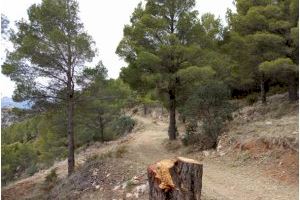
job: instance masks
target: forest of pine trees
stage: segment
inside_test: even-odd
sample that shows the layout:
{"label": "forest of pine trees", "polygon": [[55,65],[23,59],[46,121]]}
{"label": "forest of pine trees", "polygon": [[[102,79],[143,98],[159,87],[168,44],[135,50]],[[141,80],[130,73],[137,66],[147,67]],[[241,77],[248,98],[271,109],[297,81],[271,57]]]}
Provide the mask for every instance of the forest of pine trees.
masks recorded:
{"label": "forest of pine trees", "polygon": [[[105,67],[100,60],[95,67],[88,64],[95,56],[97,49],[92,37],[87,33],[79,17],[79,3],[75,0],[44,0],[39,4],[34,4],[28,10],[28,20],[17,21],[17,31],[7,31],[9,19],[1,17],[2,30],[14,47],[7,55],[2,67],[2,73],[16,83],[13,99],[17,101],[30,100],[32,107],[19,113],[26,115],[25,119],[1,130],[2,184],[10,182],[24,173],[31,175],[37,170],[51,166],[56,160],[68,158],[68,174],[74,173],[74,157],[75,149],[96,141],[101,142],[113,140],[131,131],[136,122],[126,114],[126,110],[140,106],[145,106],[158,102],[167,109],[169,122],[168,135],[170,140],[176,140],[178,135],[177,125],[179,117],[186,125],[187,132],[183,142],[189,144],[198,142],[204,144],[202,149],[214,148],[224,123],[232,118],[231,114],[236,108],[231,99],[245,99],[250,103],[260,100],[263,104],[268,103],[267,94],[273,87],[288,94],[290,102],[298,100],[299,44],[299,29],[298,0],[235,0],[236,12],[228,10],[226,16],[227,23],[223,24],[221,20],[209,12],[200,16],[195,8],[196,0],[148,0],[137,5],[130,19],[130,23],[124,26],[123,36],[116,49],[116,54],[126,61],[127,66],[122,68],[118,79],[108,79],[107,72],[110,66]],[[195,131],[199,128],[203,130],[203,136],[195,140]],[[201,127],[196,121],[203,121]]]}

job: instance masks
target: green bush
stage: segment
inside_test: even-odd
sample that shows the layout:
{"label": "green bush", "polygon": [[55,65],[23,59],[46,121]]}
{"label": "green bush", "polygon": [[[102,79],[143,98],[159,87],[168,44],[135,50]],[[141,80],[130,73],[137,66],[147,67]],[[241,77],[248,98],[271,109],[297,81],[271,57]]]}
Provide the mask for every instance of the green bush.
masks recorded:
{"label": "green bush", "polygon": [[3,130],[3,134],[1,134],[2,143],[8,144],[18,142],[25,143],[33,140],[37,137],[38,133],[37,127],[40,120],[37,118],[39,117],[33,117],[23,121],[15,123],[8,127],[4,129]]}
{"label": "green bush", "polygon": [[14,180],[16,176],[19,176],[27,170],[37,164],[38,158],[37,153],[34,149],[33,145],[30,143],[22,144],[24,143],[15,142],[17,143],[9,144],[2,144],[1,149],[1,156],[2,160],[1,164],[2,168],[1,175],[2,184],[4,184],[4,185],[8,182]]}
{"label": "green bush", "polygon": [[45,177],[45,179],[44,183],[43,188],[45,191],[49,191],[57,184],[58,180],[58,176],[56,172],[56,168],[55,168],[51,170],[49,174]]}
{"label": "green bush", "polygon": [[58,176],[56,172],[56,168],[55,168],[51,170],[49,174],[45,177],[45,182],[48,183],[53,183],[57,181],[58,180]]}
{"label": "green bush", "polygon": [[[216,145],[217,139],[221,132],[224,126],[224,123],[228,120],[232,119],[231,113],[235,110],[235,106],[229,102],[230,96],[230,91],[226,86],[221,83],[217,82],[210,82],[195,89],[193,95],[189,97],[185,105],[181,110],[181,114],[185,116],[188,124],[185,137],[183,138],[183,142],[185,145],[194,144],[198,144],[199,148],[203,150],[205,149],[214,148]],[[199,125],[198,121],[201,121],[201,125]]]}
{"label": "green bush", "polygon": [[258,101],[259,99],[259,94],[257,93],[251,93],[253,94],[249,94],[246,98],[246,101],[248,105],[252,105]]}
{"label": "green bush", "polygon": [[197,124],[194,122],[190,123],[187,123],[186,126],[186,132],[183,137],[182,140],[183,145],[188,146],[186,145],[191,145],[197,143]]}
{"label": "green bush", "polygon": [[36,164],[32,164],[26,171],[26,175],[27,174],[30,176],[34,175],[38,170],[38,168]]}
{"label": "green bush", "polygon": [[276,85],[276,86],[271,87],[269,91],[267,93],[268,96],[271,96],[276,94],[280,94],[284,93],[288,91],[288,88],[285,86]]}
{"label": "green bush", "polygon": [[127,116],[122,116],[112,123],[112,128],[116,135],[120,136],[123,135],[130,133],[133,129],[135,125],[135,122],[131,117]]}

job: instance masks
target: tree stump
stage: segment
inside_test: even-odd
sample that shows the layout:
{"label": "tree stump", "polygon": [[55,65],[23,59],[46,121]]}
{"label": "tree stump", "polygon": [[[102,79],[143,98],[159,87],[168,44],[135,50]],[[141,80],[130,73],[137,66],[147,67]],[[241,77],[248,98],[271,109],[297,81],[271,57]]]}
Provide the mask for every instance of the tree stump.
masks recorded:
{"label": "tree stump", "polygon": [[201,198],[202,181],[203,165],[196,161],[188,158],[179,157],[175,159],[162,160],[148,167],[149,194],[150,200],[200,200]]}

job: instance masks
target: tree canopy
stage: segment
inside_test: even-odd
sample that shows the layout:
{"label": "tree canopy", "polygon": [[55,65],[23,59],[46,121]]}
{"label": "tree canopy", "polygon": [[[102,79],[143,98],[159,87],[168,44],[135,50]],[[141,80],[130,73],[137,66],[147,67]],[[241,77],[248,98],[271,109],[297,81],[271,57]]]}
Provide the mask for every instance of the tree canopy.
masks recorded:
{"label": "tree canopy", "polygon": [[148,0],[145,5],[139,4],[132,15],[130,25],[126,25],[124,29],[124,35],[116,51],[128,63],[128,67],[122,69],[120,77],[131,86],[139,91],[144,92],[155,89],[159,94],[161,100],[166,103],[170,113],[169,136],[170,139],[176,139],[176,107],[178,103],[178,96],[180,96],[181,90],[187,82],[192,81],[187,79],[205,76],[205,74],[213,74],[214,71],[210,65],[202,66],[198,56],[202,53],[203,49],[215,47],[220,36],[221,25],[220,20],[216,20],[213,15],[209,14],[203,15],[201,21],[198,17],[198,12],[194,10],[195,0],[186,0],[182,1],[176,0],[164,1]]}

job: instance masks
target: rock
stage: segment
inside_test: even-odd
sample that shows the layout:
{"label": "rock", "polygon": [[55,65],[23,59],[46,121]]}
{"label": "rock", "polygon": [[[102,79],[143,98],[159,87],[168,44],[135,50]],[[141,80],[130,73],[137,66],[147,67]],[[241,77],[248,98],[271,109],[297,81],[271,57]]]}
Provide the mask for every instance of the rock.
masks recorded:
{"label": "rock", "polygon": [[204,156],[206,157],[210,155],[210,152],[208,151],[203,151]]}
{"label": "rock", "polygon": [[114,187],[113,190],[113,191],[118,190],[122,187],[119,185],[118,185]]}
{"label": "rock", "polygon": [[134,196],[130,193],[126,193],[126,198],[129,198]]}
{"label": "rock", "polygon": [[109,173],[105,176],[108,177],[110,176],[110,173]]}
{"label": "rock", "polygon": [[144,194],[147,189],[148,189],[149,185],[146,183],[142,185],[136,187],[134,191],[139,194]]}
{"label": "rock", "polygon": [[266,125],[272,125],[272,122],[270,121],[265,122]]}
{"label": "rock", "polygon": [[97,176],[98,174],[97,170],[93,170],[92,174],[93,176]]}
{"label": "rock", "polygon": [[100,188],[100,185],[96,185],[95,188],[98,189]]}
{"label": "rock", "polygon": [[217,147],[217,152],[218,152],[222,149],[222,145],[219,144]]}
{"label": "rock", "polygon": [[122,189],[125,189],[127,186],[127,182],[126,182],[122,184]]}
{"label": "rock", "polygon": [[221,157],[225,155],[227,153],[223,152],[219,152],[219,154]]}
{"label": "rock", "polygon": [[135,185],[137,185],[141,182],[138,180],[133,179],[132,181],[131,179],[131,183]]}

